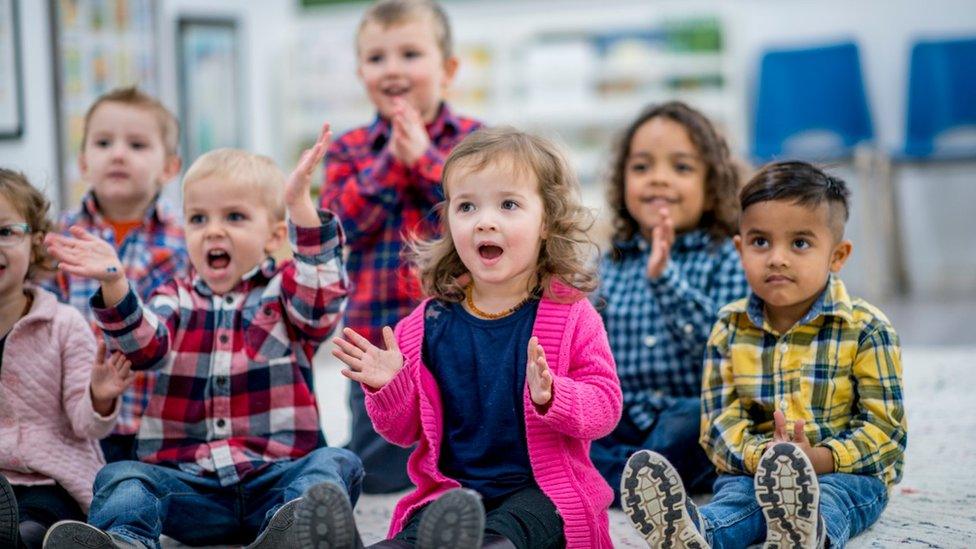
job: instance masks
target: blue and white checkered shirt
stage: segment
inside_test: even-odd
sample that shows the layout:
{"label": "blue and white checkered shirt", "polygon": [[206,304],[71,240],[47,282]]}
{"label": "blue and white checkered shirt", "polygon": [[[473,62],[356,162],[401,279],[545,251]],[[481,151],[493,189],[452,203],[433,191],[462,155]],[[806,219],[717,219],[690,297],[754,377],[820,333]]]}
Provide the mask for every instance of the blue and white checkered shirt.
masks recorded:
{"label": "blue and white checkered shirt", "polygon": [[717,241],[703,230],[696,230],[677,236],[672,248],[668,267],[657,280],[649,280],[646,273],[652,245],[639,234],[627,242],[615,243],[621,257],[615,260],[607,253],[601,260],[601,283],[597,304],[607,330],[623,392],[624,409],[636,426],[646,430],[652,426],[658,413],[672,404],[675,397],[699,397],[701,392],[704,349],[719,309],[726,304],[747,295],[749,288],[737,253],[730,239]]}

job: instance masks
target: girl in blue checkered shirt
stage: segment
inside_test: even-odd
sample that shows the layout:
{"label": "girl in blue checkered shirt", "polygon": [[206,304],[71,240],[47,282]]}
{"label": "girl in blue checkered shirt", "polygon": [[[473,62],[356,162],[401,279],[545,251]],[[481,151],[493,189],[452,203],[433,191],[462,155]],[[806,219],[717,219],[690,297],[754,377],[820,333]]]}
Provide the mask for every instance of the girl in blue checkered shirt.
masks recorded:
{"label": "girl in blue checkered shirt", "polygon": [[731,238],[736,226],[736,200],[740,177],[725,141],[705,115],[678,101],[649,107],[625,130],[614,159],[609,191],[614,230],[611,250],[601,259],[601,284],[597,304],[605,323],[623,391],[625,413],[614,432],[592,444],[591,459],[619,496],[621,476],[629,455],[641,449],[651,449],[666,456],[676,466],[689,492],[710,492],[715,470],[698,444],[701,417],[700,400],[704,348],[720,307],[748,294],[748,286]]}

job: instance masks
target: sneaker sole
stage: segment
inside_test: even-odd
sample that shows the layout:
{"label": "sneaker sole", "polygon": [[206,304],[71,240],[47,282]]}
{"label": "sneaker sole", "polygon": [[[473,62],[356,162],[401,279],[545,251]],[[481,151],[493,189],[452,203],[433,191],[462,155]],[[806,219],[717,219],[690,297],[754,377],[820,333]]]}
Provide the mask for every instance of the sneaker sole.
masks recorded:
{"label": "sneaker sole", "polygon": [[116,549],[116,543],[109,535],[85,523],[74,521],[62,521],[52,526],[48,531],[43,542],[43,549]]}
{"label": "sneaker sole", "polygon": [[18,508],[14,491],[12,487],[4,477],[0,474],[0,547],[17,547],[19,521],[18,512]]}
{"label": "sneaker sole", "polygon": [[701,549],[708,548],[707,542],[695,526],[686,508],[686,495],[679,475],[663,456],[643,449],[631,456],[626,464],[621,481],[621,504],[625,512],[650,546],[668,549],[678,547]]}
{"label": "sneaker sole", "polygon": [[480,495],[469,489],[454,489],[442,495],[424,511],[418,530],[416,548],[421,549],[469,549],[482,546],[485,523],[485,514]]}
{"label": "sneaker sole", "polygon": [[312,486],[306,493],[302,503],[298,508],[296,522],[296,531],[299,547],[306,549],[361,549],[363,545],[356,534],[353,511],[347,495],[339,486],[329,483]]}
{"label": "sneaker sole", "polygon": [[760,460],[755,478],[755,494],[766,521],[767,537],[763,549],[804,549],[817,547],[816,535],[818,522],[819,486],[813,467],[803,451],[793,444],[779,443],[766,452]]}
{"label": "sneaker sole", "polygon": [[246,549],[274,549],[294,545],[294,533],[292,527],[295,522],[296,509],[300,500],[293,500],[286,503],[275,512],[265,529],[259,535]]}

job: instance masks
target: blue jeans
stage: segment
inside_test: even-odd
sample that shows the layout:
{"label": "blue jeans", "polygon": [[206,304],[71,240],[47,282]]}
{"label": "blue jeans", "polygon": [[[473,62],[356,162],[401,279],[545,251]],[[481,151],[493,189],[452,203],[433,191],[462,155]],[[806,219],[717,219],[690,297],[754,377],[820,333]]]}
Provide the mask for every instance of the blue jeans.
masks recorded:
{"label": "blue jeans", "polygon": [[347,450],[335,448],[320,448],[299,459],[277,461],[235,485],[221,486],[216,477],[194,475],[171,467],[148,464],[136,461],[120,461],[105,466],[97,475],[94,487],[95,494],[89,515],[89,524],[106,531],[159,549],[159,535],[166,535],[188,545],[249,544],[265,527],[275,511],[285,503],[302,496],[309,487],[322,482],[333,482],[346,489],[353,504],[358,500],[363,473],[359,458]]}
{"label": "blue jeans", "polygon": [[664,456],[677,470],[688,493],[704,493],[709,491],[716,477],[714,467],[699,444],[701,417],[701,405],[699,397],[677,399],[673,405],[659,413],[650,429],[646,431],[639,429],[625,413],[620,422],[611,434],[592,443],[590,453],[591,461],[614,491],[613,506],[619,506],[621,478],[625,464],[632,454],[643,449],[652,450]]}
{"label": "blue jeans", "polygon": [[[843,548],[848,540],[871,526],[880,516],[888,501],[887,489],[883,481],[873,476],[838,473],[818,475],[820,490],[819,513],[824,520],[831,548]],[[738,548],[765,541],[766,527],[762,511],[755,497],[753,476],[721,475],[714,484],[715,495],[709,503],[698,508],[699,513],[704,521],[704,536],[713,549],[729,547]]]}

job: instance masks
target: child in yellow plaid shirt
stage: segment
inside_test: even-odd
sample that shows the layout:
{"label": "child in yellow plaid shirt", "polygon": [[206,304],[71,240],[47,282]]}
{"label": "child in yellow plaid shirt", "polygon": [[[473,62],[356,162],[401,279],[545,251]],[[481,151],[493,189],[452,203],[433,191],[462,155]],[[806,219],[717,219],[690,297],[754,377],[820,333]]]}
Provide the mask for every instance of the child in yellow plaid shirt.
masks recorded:
{"label": "child in yellow plaid shirt", "polygon": [[852,251],[852,242],[843,238],[850,194],[844,182],[802,161],[767,164],[740,193],[741,218],[736,243],[752,294],[721,309],[706,350],[702,398],[703,413],[700,442],[719,473],[711,503],[698,508],[685,494],[675,469],[661,456],[645,450],[632,455],[622,481],[622,505],[651,546],[742,547],[765,540],[765,547],[839,547],[876,522],[887,503],[889,487],[900,480],[907,440],[899,339],[883,313],[862,300],[850,297],[837,274]]}

